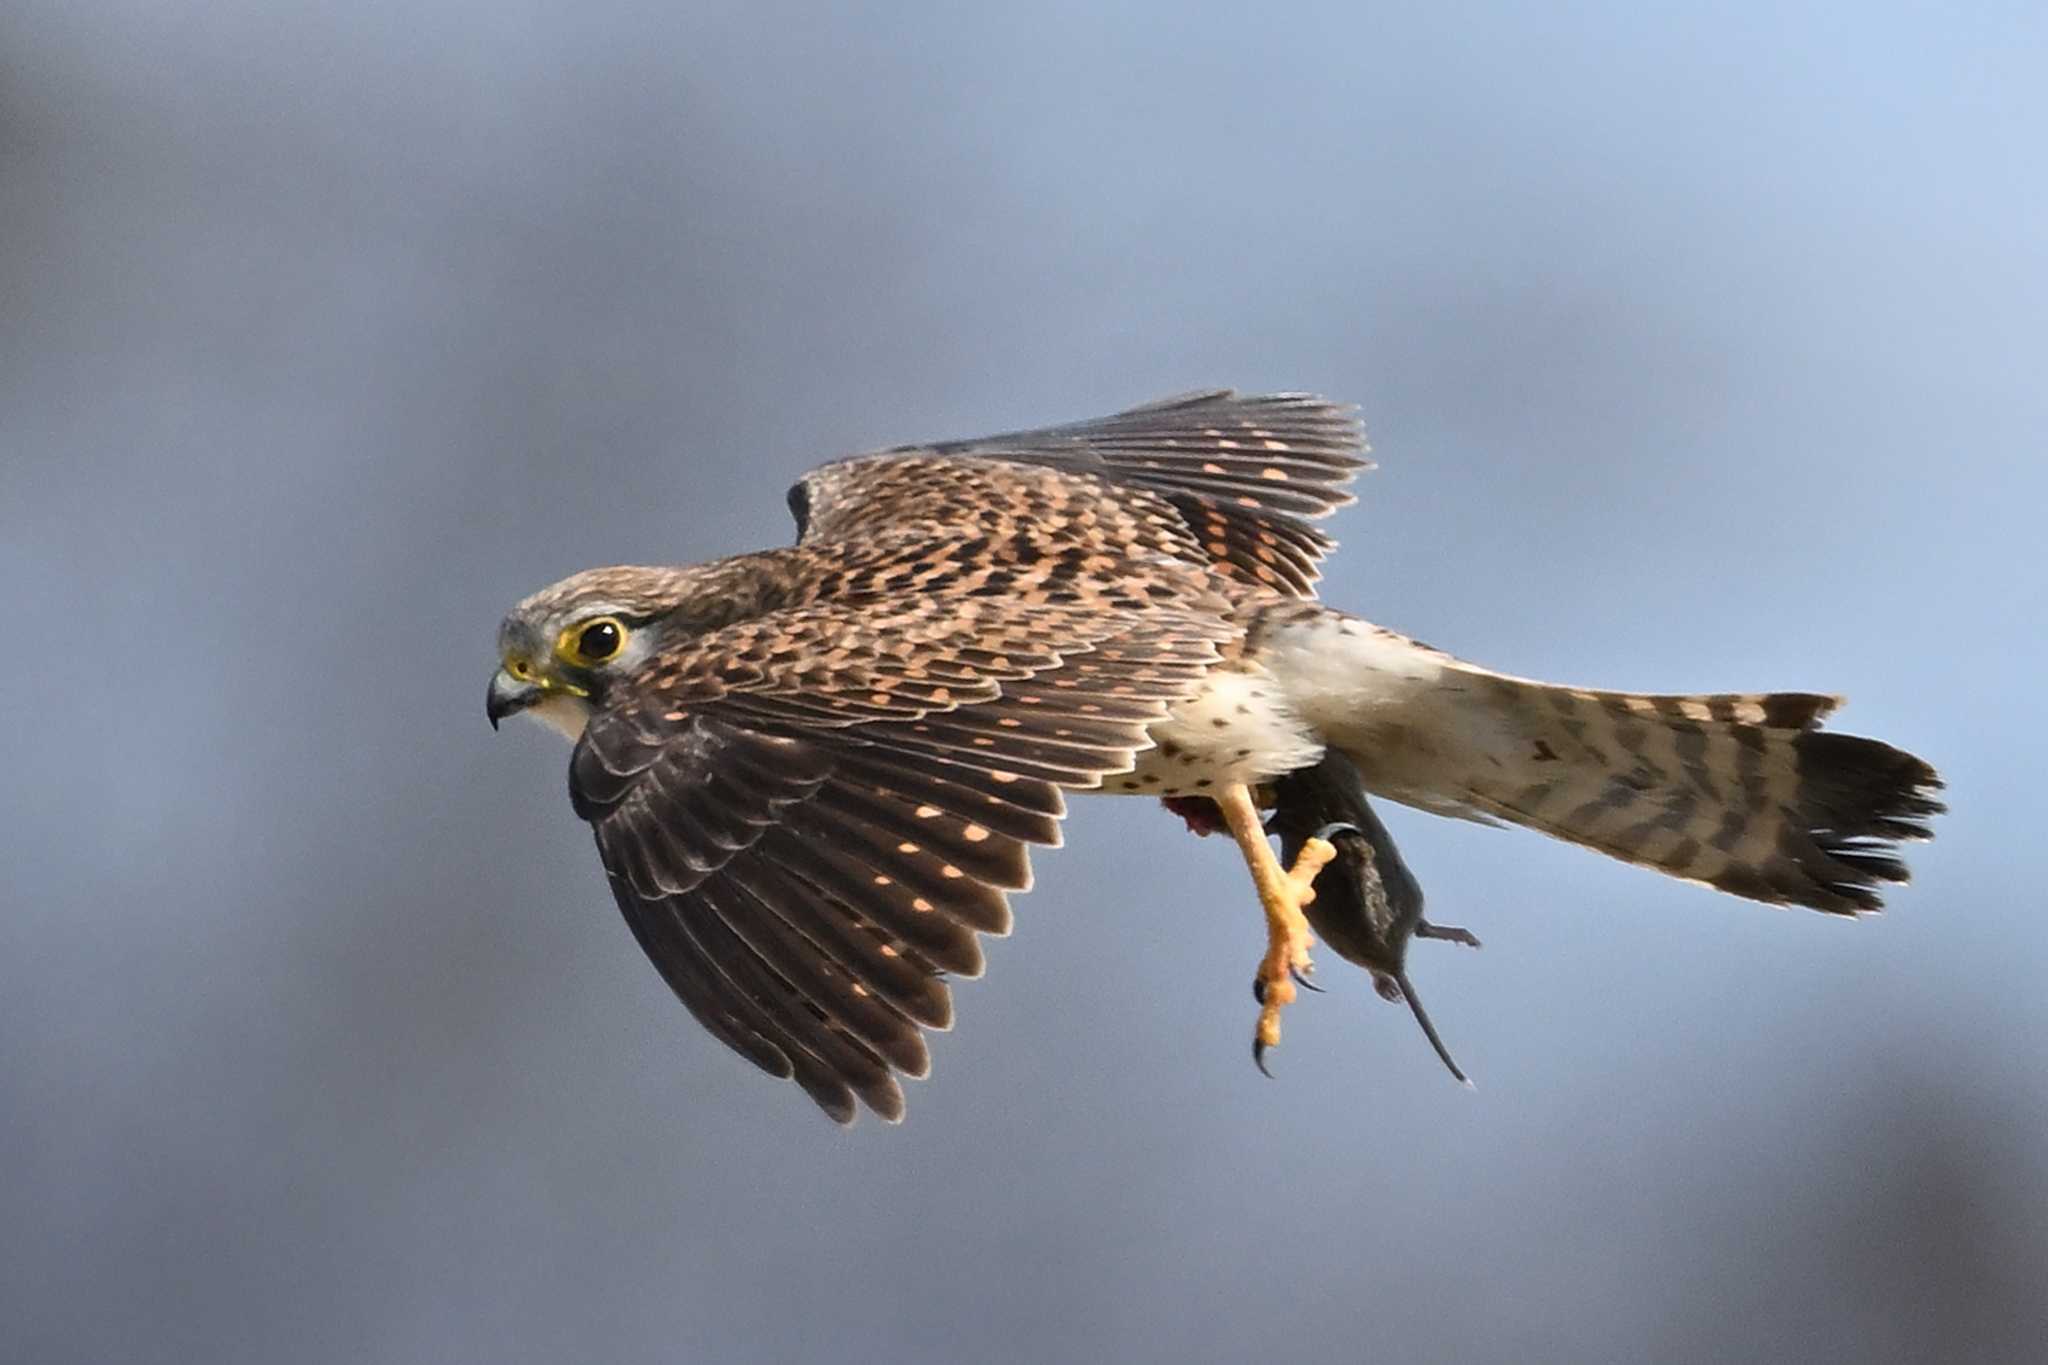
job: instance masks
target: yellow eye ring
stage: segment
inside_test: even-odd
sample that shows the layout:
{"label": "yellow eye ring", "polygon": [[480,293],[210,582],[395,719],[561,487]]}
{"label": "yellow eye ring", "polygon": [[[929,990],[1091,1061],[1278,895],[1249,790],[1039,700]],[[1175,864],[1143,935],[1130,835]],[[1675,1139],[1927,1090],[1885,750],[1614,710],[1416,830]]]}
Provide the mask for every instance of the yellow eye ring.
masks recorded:
{"label": "yellow eye ring", "polygon": [[572,667],[587,668],[599,665],[615,657],[624,647],[629,634],[627,627],[615,617],[605,616],[576,623],[564,629],[558,637],[555,648],[556,657]]}

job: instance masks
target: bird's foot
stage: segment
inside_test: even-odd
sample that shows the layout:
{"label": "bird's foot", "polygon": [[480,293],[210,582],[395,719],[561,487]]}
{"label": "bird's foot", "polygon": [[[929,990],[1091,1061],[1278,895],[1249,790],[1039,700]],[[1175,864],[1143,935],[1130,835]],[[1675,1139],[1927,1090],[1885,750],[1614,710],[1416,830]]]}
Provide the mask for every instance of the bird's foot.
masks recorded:
{"label": "bird's foot", "polygon": [[1414,937],[1452,942],[1475,948],[1482,946],[1479,939],[1468,929],[1456,926],[1436,925],[1425,920],[1418,923],[1414,930]]}
{"label": "bird's foot", "polygon": [[1309,979],[1314,969],[1309,953],[1315,942],[1303,908],[1314,900],[1314,879],[1335,856],[1337,850],[1323,837],[1312,837],[1304,844],[1291,868],[1281,870],[1274,859],[1271,878],[1258,877],[1256,864],[1253,873],[1267,921],[1268,947],[1260,962],[1254,982],[1254,997],[1261,1008],[1255,1030],[1253,1049],[1254,1061],[1262,1073],[1272,1075],[1265,1065],[1265,1053],[1280,1042],[1280,1011],[1296,999],[1296,985],[1311,990],[1321,990]]}

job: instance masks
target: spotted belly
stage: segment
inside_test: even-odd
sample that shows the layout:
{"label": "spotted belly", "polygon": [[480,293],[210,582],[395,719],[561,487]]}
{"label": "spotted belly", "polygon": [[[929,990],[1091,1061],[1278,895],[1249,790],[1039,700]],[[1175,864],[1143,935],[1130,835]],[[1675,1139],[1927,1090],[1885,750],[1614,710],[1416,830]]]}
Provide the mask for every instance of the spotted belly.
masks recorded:
{"label": "spotted belly", "polygon": [[1288,701],[1278,683],[1261,667],[1253,665],[1210,674],[1201,691],[1176,707],[1171,715],[1149,727],[1154,747],[1138,753],[1133,771],[1104,778],[1100,790],[1109,794],[1159,796],[1205,795],[1228,783],[1252,784],[1316,763],[1324,747]]}

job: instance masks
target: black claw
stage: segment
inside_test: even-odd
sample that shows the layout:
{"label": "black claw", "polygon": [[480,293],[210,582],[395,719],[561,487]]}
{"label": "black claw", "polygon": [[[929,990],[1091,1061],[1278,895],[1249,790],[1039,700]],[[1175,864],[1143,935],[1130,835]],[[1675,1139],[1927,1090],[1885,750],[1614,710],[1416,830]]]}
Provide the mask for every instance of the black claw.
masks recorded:
{"label": "black claw", "polygon": [[1290,967],[1290,974],[1296,984],[1307,990],[1318,993],[1323,993],[1324,989],[1309,979],[1299,970]]}
{"label": "black claw", "polygon": [[1267,1050],[1266,1045],[1255,1037],[1252,1047],[1253,1058],[1256,1066],[1261,1073],[1269,1079],[1274,1079],[1273,1074],[1266,1065],[1264,1058]]}
{"label": "black claw", "polygon": [[1263,978],[1255,976],[1252,989],[1255,1002],[1262,1006],[1265,1004],[1265,999],[1267,986]]}
{"label": "black claw", "polygon": [[1363,833],[1357,825],[1347,822],[1331,822],[1318,829],[1311,837],[1331,842],[1334,835],[1342,833],[1363,837]]}

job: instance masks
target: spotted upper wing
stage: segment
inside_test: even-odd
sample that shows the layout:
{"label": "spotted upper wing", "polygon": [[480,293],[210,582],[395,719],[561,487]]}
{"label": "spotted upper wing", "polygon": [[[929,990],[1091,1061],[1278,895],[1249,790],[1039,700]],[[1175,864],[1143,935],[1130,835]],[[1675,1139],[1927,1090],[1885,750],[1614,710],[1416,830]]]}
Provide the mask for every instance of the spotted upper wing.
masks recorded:
{"label": "spotted upper wing", "polygon": [[1335,542],[1309,523],[1353,501],[1347,486],[1366,462],[1363,432],[1353,410],[1304,394],[1241,397],[1229,391],[1210,391],[1172,399],[1092,421],[968,440],[900,447],[829,464],[800,481],[789,494],[803,544],[842,538],[913,523],[993,526],[1015,519],[1058,520],[1094,536],[1134,533],[1146,544],[1233,577],[1293,596],[1311,596],[1318,564]]}
{"label": "spotted upper wing", "polygon": [[976,934],[1008,932],[1007,892],[1029,885],[1028,845],[1057,843],[1062,787],[1088,787],[1131,765],[1149,724],[1194,690],[1229,632],[1216,618],[1171,607],[1104,613],[1088,603],[1028,602],[1000,594],[976,598],[808,604],[724,626],[658,658],[589,723],[571,761],[571,789],[577,812],[592,823],[616,899],[636,936],[677,994],[709,1031],[767,1072],[795,1080],[833,1119],[850,1122],[856,1098],[891,1121],[904,1112],[897,1074],[924,1075],[929,1063],[920,1029],[948,1027],[951,1003],[941,973],[977,975],[983,965]]}

